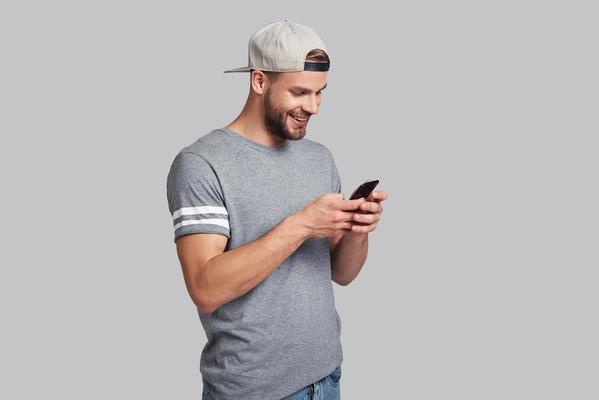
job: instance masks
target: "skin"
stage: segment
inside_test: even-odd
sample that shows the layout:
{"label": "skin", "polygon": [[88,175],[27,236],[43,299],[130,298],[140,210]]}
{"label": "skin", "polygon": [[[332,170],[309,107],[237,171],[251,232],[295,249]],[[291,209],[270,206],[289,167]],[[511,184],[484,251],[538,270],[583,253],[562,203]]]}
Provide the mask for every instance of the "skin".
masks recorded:
{"label": "skin", "polygon": [[[303,209],[285,218],[271,230],[256,240],[226,251],[227,237],[220,234],[195,234],[182,236],[175,242],[189,294],[199,310],[207,314],[243,295],[265,279],[306,240],[312,237],[330,237],[331,269],[331,279],[344,287],[352,282],[359,272],[367,256],[368,248],[368,234],[375,229],[382,212],[381,202],[388,197],[384,191],[378,190],[370,194],[367,199],[345,200],[342,193],[326,193],[315,199]],[[306,127],[299,128],[294,126],[288,115],[298,114],[310,117],[318,113],[322,91],[326,84],[326,72],[308,71],[276,74],[275,78],[255,69],[250,75],[250,93],[241,114],[227,127],[248,139],[267,146],[285,146],[288,140],[301,140],[306,134]]]}
{"label": "skin", "polygon": [[[280,73],[274,78],[259,70],[252,70],[250,78],[250,91],[245,105],[240,114],[228,127],[249,139],[258,143],[273,147],[284,146],[288,140],[300,140],[305,136],[310,117],[318,113],[321,99],[322,92],[326,86],[327,72],[305,71]],[[293,124],[291,115],[308,117],[308,122],[305,127],[296,128]]]}
{"label": "skin", "polygon": [[[247,101],[238,117],[228,125],[230,129],[252,141],[268,146],[277,147],[286,145],[289,140],[299,140],[305,137],[310,118],[319,112],[322,93],[327,85],[327,71],[305,71],[278,73],[273,76],[260,70],[251,70],[250,75],[250,85]],[[335,280],[343,284],[349,284],[358,274],[367,256],[368,242],[368,233],[375,230],[383,210],[381,203],[389,196],[382,190],[372,191],[368,198],[357,201],[344,200],[342,193],[336,198],[337,204],[334,209],[345,212],[353,212],[351,224],[331,235],[330,247]],[[290,115],[306,116],[308,120],[305,127],[295,127]]]}
{"label": "skin", "polygon": [[[319,113],[322,94],[327,85],[327,71],[306,71],[279,73],[272,77],[259,70],[252,70],[250,74],[250,85],[248,98],[239,116],[228,125],[229,128],[252,141],[268,146],[277,147],[285,145],[288,140],[300,140],[306,135],[310,117]],[[387,192],[380,190],[372,192],[361,206],[361,212],[354,217],[356,223],[352,231],[358,233],[368,233],[374,231],[383,209],[380,203],[387,198]],[[308,122],[304,128],[296,128],[290,119],[290,115],[308,116]]]}

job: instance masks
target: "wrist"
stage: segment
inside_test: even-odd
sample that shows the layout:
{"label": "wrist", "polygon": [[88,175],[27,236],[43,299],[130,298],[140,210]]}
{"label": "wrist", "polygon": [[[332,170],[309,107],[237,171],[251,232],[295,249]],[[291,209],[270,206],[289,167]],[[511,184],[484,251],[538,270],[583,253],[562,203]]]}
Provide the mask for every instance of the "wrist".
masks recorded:
{"label": "wrist", "polygon": [[344,237],[347,237],[346,241],[351,241],[355,243],[359,243],[366,242],[368,239],[368,232],[359,232],[351,231],[344,234]]}
{"label": "wrist", "polygon": [[299,211],[287,217],[285,220],[288,225],[290,230],[294,232],[298,235],[302,242],[312,237],[311,229],[309,227],[305,222],[303,211]]}

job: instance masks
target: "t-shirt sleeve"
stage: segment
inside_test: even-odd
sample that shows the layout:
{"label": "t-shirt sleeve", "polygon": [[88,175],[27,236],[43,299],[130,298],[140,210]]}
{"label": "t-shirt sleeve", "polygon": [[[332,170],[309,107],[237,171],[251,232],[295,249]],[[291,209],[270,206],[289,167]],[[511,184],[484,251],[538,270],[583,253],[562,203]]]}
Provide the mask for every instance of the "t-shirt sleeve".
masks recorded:
{"label": "t-shirt sleeve", "polygon": [[230,238],[229,216],[225,206],[224,198],[220,184],[213,169],[201,156],[191,153],[179,153],[174,159],[167,177],[167,194],[169,209],[174,224],[174,242],[182,236],[194,233],[215,233],[222,234]]}
{"label": "t-shirt sleeve", "polygon": [[331,166],[332,192],[335,193],[341,193],[342,187],[341,182],[341,178],[332,153],[328,151],[330,158]]}

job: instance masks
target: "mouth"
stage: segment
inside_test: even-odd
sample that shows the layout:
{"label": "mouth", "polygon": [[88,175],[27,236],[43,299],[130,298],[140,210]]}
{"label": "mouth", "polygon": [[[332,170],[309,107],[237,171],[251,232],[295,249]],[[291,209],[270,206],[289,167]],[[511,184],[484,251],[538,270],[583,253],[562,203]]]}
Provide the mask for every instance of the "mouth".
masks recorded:
{"label": "mouth", "polygon": [[290,118],[295,126],[298,128],[301,128],[306,126],[309,119],[308,117],[298,117],[290,115]]}

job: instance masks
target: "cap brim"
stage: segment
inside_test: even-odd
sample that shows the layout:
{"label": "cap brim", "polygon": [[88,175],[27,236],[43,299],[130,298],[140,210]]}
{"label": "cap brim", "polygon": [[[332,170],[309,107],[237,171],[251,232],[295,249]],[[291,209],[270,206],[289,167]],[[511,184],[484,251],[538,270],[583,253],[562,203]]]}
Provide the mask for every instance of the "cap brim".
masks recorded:
{"label": "cap brim", "polygon": [[243,67],[227,70],[224,71],[224,73],[241,72],[249,72],[251,68],[249,66],[247,67]]}

